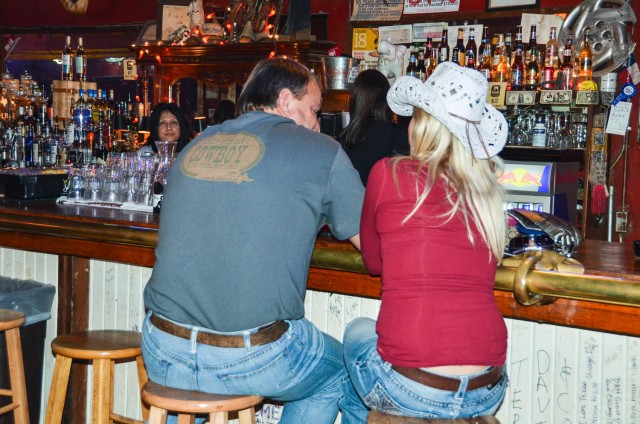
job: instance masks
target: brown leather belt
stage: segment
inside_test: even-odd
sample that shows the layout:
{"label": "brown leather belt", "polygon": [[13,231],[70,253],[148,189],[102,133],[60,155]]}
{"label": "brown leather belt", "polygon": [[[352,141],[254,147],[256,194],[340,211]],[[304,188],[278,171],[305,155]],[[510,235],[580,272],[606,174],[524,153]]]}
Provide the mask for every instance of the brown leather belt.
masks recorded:
{"label": "brown leather belt", "polygon": [[[446,391],[458,391],[461,381],[460,379],[453,378],[431,373],[418,368],[411,368],[392,365],[392,369],[398,373],[409,379],[429,387]],[[504,365],[497,367],[493,367],[486,373],[468,380],[467,390],[473,390],[495,384],[500,380],[503,375]]]}
{"label": "brown leather belt", "polygon": [[[256,346],[263,345],[277,340],[288,330],[289,324],[285,321],[281,320],[260,328],[255,332],[250,334],[251,345]],[[225,335],[199,331],[196,340],[199,343],[220,347],[233,348],[238,348],[245,347],[244,335]],[[191,337],[192,330],[173,323],[162,318],[155,314],[151,314],[150,320],[153,325],[162,331],[177,337],[189,340]]]}

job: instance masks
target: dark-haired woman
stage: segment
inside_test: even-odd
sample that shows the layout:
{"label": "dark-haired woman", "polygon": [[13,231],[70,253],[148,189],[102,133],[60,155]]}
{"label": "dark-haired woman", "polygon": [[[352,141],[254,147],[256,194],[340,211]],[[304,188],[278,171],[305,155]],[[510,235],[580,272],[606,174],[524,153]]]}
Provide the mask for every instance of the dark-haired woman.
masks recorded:
{"label": "dark-haired woman", "polygon": [[387,103],[386,98],[390,86],[386,77],[377,70],[366,70],[358,74],[351,88],[349,107],[350,111],[350,121],[347,127],[343,130],[338,139],[358,172],[364,185],[366,185],[370,170],[376,162],[382,158],[409,154],[409,148],[407,131],[392,122],[393,114]]}
{"label": "dark-haired woman", "polygon": [[157,154],[157,148],[154,141],[177,141],[176,152],[181,151],[187,144],[190,140],[190,131],[188,123],[183,113],[175,103],[158,103],[154,108],[150,117],[150,132],[149,143],[138,150],[138,153],[152,151]]}

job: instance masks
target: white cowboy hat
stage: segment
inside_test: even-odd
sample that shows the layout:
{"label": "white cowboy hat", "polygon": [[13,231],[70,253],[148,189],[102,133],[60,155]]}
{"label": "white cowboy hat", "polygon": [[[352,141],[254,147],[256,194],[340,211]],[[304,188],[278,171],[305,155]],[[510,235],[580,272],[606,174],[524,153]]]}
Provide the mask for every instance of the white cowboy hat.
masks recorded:
{"label": "white cowboy hat", "polygon": [[501,151],[507,141],[508,129],[505,117],[486,101],[488,85],[486,78],[479,72],[473,69],[460,66],[452,62],[442,62],[424,83],[415,77],[405,76],[398,78],[387,94],[387,100],[390,107],[397,115],[412,116],[414,107],[424,110],[444,125],[476,159],[486,159],[496,155]]}

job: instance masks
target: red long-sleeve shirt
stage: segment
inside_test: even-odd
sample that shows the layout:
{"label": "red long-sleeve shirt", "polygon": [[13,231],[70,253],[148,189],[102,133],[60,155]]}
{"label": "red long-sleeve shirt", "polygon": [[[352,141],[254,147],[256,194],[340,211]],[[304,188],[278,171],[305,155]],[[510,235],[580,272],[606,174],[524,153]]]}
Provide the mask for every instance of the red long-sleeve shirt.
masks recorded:
{"label": "red long-sleeve shirt", "polygon": [[[442,180],[436,184],[416,214],[402,225],[402,221],[414,207],[416,200],[416,180],[417,166],[415,162],[403,161],[397,167],[398,187],[394,181],[392,166],[388,159],[383,159],[375,165],[370,174],[366,190],[361,222],[360,236],[365,264],[370,273],[382,277],[381,308],[377,324],[379,354],[385,360],[395,365],[411,367],[429,367],[449,365],[502,365],[506,359],[507,336],[506,326],[494,300],[493,290],[496,268],[495,260],[490,257],[489,249],[474,229],[475,247],[469,240],[464,222],[459,215],[447,222],[440,216],[450,209]],[[425,176],[424,171],[420,178],[419,190],[424,186]]]}

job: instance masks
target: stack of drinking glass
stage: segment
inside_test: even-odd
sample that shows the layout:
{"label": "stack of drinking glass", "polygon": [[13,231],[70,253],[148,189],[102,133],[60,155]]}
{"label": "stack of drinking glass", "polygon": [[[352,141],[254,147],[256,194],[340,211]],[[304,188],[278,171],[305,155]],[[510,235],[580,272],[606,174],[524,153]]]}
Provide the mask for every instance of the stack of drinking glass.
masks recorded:
{"label": "stack of drinking glass", "polygon": [[[154,177],[160,170],[161,158],[153,153],[145,153],[140,155],[134,152],[124,152],[122,153],[109,153],[105,164],[93,163],[70,168],[66,196],[60,197],[59,202],[64,203],[84,204],[92,206],[112,207],[137,210],[152,211]],[[166,173],[166,164],[161,171]]]}

